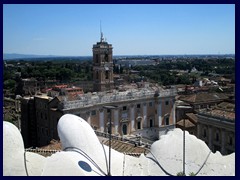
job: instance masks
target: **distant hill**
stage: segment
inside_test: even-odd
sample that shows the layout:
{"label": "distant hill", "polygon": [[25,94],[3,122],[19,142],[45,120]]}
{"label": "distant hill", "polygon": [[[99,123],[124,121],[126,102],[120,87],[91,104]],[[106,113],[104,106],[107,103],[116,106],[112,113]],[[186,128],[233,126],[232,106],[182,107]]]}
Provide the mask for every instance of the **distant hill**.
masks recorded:
{"label": "distant hill", "polygon": [[35,58],[45,58],[52,57],[56,57],[58,56],[50,55],[38,55],[24,54],[10,53],[12,54],[7,53],[3,53],[3,60],[7,60],[18,59]]}
{"label": "distant hill", "polygon": [[52,59],[61,60],[87,60],[92,59],[92,56],[65,56],[49,55],[38,55],[24,54],[10,53],[12,54],[8,53],[3,53],[3,60],[18,60],[20,59],[32,61],[33,60],[44,60],[49,59],[54,60]]}
{"label": "distant hill", "polygon": [[[3,53],[3,60],[15,60],[21,59],[28,60],[35,60],[33,59],[39,60],[47,58],[56,59],[62,59],[77,60],[75,59],[82,60],[87,60],[92,59],[92,56],[66,56],[48,55],[36,55],[26,54],[8,53]],[[144,58],[148,59],[149,58],[153,58],[151,59],[158,58],[188,58],[186,57],[193,58],[207,58],[205,57],[212,58],[235,58],[235,54],[224,54],[220,55],[208,54],[204,55],[204,54],[202,55],[113,55],[115,56],[113,58],[117,59],[121,59]]]}

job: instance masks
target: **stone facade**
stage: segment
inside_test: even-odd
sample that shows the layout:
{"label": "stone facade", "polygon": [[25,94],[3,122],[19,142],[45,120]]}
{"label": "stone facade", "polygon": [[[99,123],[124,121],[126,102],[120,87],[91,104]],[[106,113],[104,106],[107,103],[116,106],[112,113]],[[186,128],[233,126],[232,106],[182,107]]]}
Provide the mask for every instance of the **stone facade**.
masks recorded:
{"label": "stone facade", "polygon": [[103,91],[110,90],[114,88],[113,73],[113,69],[112,50],[112,45],[105,42],[101,37],[101,41],[94,45],[93,46],[93,77],[94,85],[93,90],[97,92]]}
{"label": "stone facade", "polygon": [[223,116],[218,115],[208,112],[199,112],[197,115],[198,119],[197,130],[198,134],[197,136],[198,138],[203,140],[213,152],[219,151],[220,152],[224,155],[229,154],[233,152],[235,152],[235,118],[230,118]]}
{"label": "stone facade", "polygon": [[[33,106],[35,114],[36,124],[36,131],[35,131],[37,138],[36,142],[37,146],[47,145],[52,139],[58,139],[57,128],[57,124],[60,117],[65,114],[74,114],[83,118],[91,125],[93,129],[103,132],[108,132],[108,126],[109,118],[111,118],[112,124],[112,134],[123,135],[137,134],[141,135],[146,134],[143,130],[150,128],[155,128],[169,127],[169,125],[175,125],[175,93],[174,89],[172,89],[161,92],[159,96],[155,97],[155,92],[153,91],[143,94],[144,90],[137,90],[131,98],[128,93],[115,95],[115,100],[113,99],[114,95],[112,94],[107,94],[103,95],[102,92],[96,95],[83,95],[80,99],[73,101],[68,101],[66,97],[58,97],[52,98],[44,96],[43,97],[37,96],[34,97],[34,104]],[[118,107],[112,111],[103,108],[106,105],[115,105]],[[26,121],[25,120],[22,116],[22,121]],[[160,133],[156,130],[157,135]]]}

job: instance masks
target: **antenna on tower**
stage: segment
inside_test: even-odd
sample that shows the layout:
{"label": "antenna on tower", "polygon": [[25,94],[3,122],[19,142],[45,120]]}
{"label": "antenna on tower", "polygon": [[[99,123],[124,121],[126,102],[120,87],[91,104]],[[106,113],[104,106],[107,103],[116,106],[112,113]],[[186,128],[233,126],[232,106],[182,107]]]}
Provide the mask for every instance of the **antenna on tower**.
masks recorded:
{"label": "antenna on tower", "polygon": [[101,20],[100,21],[100,33],[101,37],[100,38],[100,42],[103,42],[104,40],[102,31]]}

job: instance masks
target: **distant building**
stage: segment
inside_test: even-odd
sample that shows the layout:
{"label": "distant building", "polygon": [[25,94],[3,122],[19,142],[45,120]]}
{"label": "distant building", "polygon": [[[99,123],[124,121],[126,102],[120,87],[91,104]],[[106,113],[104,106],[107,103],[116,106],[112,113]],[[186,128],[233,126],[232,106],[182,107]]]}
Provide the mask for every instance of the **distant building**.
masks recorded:
{"label": "distant building", "polygon": [[25,147],[29,147],[31,146],[36,147],[37,145],[37,131],[36,114],[35,101],[34,97],[25,97],[21,99],[21,133],[24,141],[24,145]]}
{"label": "distant building", "polygon": [[56,85],[49,89],[47,91],[48,96],[52,97],[61,96],[71,96],[73,97],[79,95],[84,94],[83,89],[79,87],[73,86],[69,86],[65,84],[61,84],[63,85]]}
{"label": "distant building", "polygon": [[193,111],[205,108],[210,108],[217,105],[218,104],[228,99],[229,97],[222,93],[198,93],[194,94],[183,96],[185,95],[183,95],[178,99],[184,102],[189,104],[193,109]]}
{"label": "distant building", "polygon": [[40,87],[39,89],[38,81],[34,78],[30,78],[26,79],[22,79],[23,85],[23,91],[25,95],[32,95],[30,96],[37,94],[35,93],[40,92]]}
{"label": "distant building", "polygon": [[222,155],[230,154],[235,151],[235,112],[226,111],[218,109],[216,109],[209,111],[205,110],[199,111],[196,115],[198,118],[197,137],[205,142],[208,146],[213,152],[219,151]]}
{"label": "distant building", "polygon": [[[187,130],[190,134],[194,134],[195,136],[199,135],[197,133],[198,118],[197,113],[201,110],[206,109],[210,110],[222,106],[227,106],[224,104],[228,103],[225,101],[229,101],[229,97],[222,93],[195,93],[197,94],[186,95],[182,95],[178,98],[181,100],[176,101],[176,127]],[[233,107],[229,105],[228,104],[228,108]],[[185,128],[184,125],[184,120],[185,122]]]}
{"label": "distant building", "polygon": [[191,73],[197,73],[198,71],[194,66],[191,70]]}
{"label": "distant building", "polygon": [[[235,106],[233,101],[232,103],[228,96],[222,93],[199,93],[186,96],[182,96],[178,99],[181,99],[181,105],[177,100],[178,104],[176,106],[176,127],[187,130],[192,134],[196,135],[198,138],[203,140],[209,147],[213,152],[219,151],[224,155],[229,154],[235,151]],[[185,128],[184,125],[184,120],[185,122]]]}

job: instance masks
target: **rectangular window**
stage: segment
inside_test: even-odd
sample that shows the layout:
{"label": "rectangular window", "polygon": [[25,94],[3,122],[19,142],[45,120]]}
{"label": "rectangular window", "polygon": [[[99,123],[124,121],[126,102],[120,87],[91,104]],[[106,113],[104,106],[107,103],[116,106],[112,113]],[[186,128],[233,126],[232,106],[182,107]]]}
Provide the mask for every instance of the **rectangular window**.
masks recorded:
{"label": "rectangular window", "polygon": [[123,111],[126,111],[127,110],[127,106],[123,106]]}
{"label": "rectangular window", "polygon": [[141,122],[139,120],[137,123],[137,129],[141,129]]}
{"label": "rectangular window", "polygon": [[99,79],[99,74],[97,70],[96,73],[96,79]]}
{"label": "rectangular window", "polygon": [[105,78],[108,79],[109,79],[109,71],[105,71]]}
{"label": "rectangular window", "polygon": [[99,63],[98,59],[99,59],[98,53],[97,55],[96,53],[95,60],[96,58],[96,63]]}
{"label": "rectangular window", "polygon": [[207,136],[206,129],[204,129],[203,136],[205,139]]}
{"label": "rectangular window", "polygon": [[151,102],[149,102],[149,106],[152,107],[153,105],[153,103]]}
{"label": "rectangular window", "polygon": [[104,56],[105,62],[108,62],[108,54],[105,54],[105,58]]}
{"label": "rectangular window", "polygon": [[153,127],[153,121],[154,120],[150,119],[150,128]]}
{"label": "rectangular window", "polygon": [[165,105],[169,105],[169,101],[165,101]]}
{"label": "rectangular window", "polygon": [[165,120],[165,125],[169,125],[169,117],[166,117]]}
{"label": "rectangular window", "polygon": [[228,145],[232,146],[233,144],[233,139],[230,135],[228,138]]}
{"label": "rectangular window", "polygon": [[92,110],[91,113],[92,116],[95,116],[96,114],[96,110]]}
{"label": "rectangular window", "polygon": [[140,108],[142,106],[139,104],[137,104],[137,108]]}

